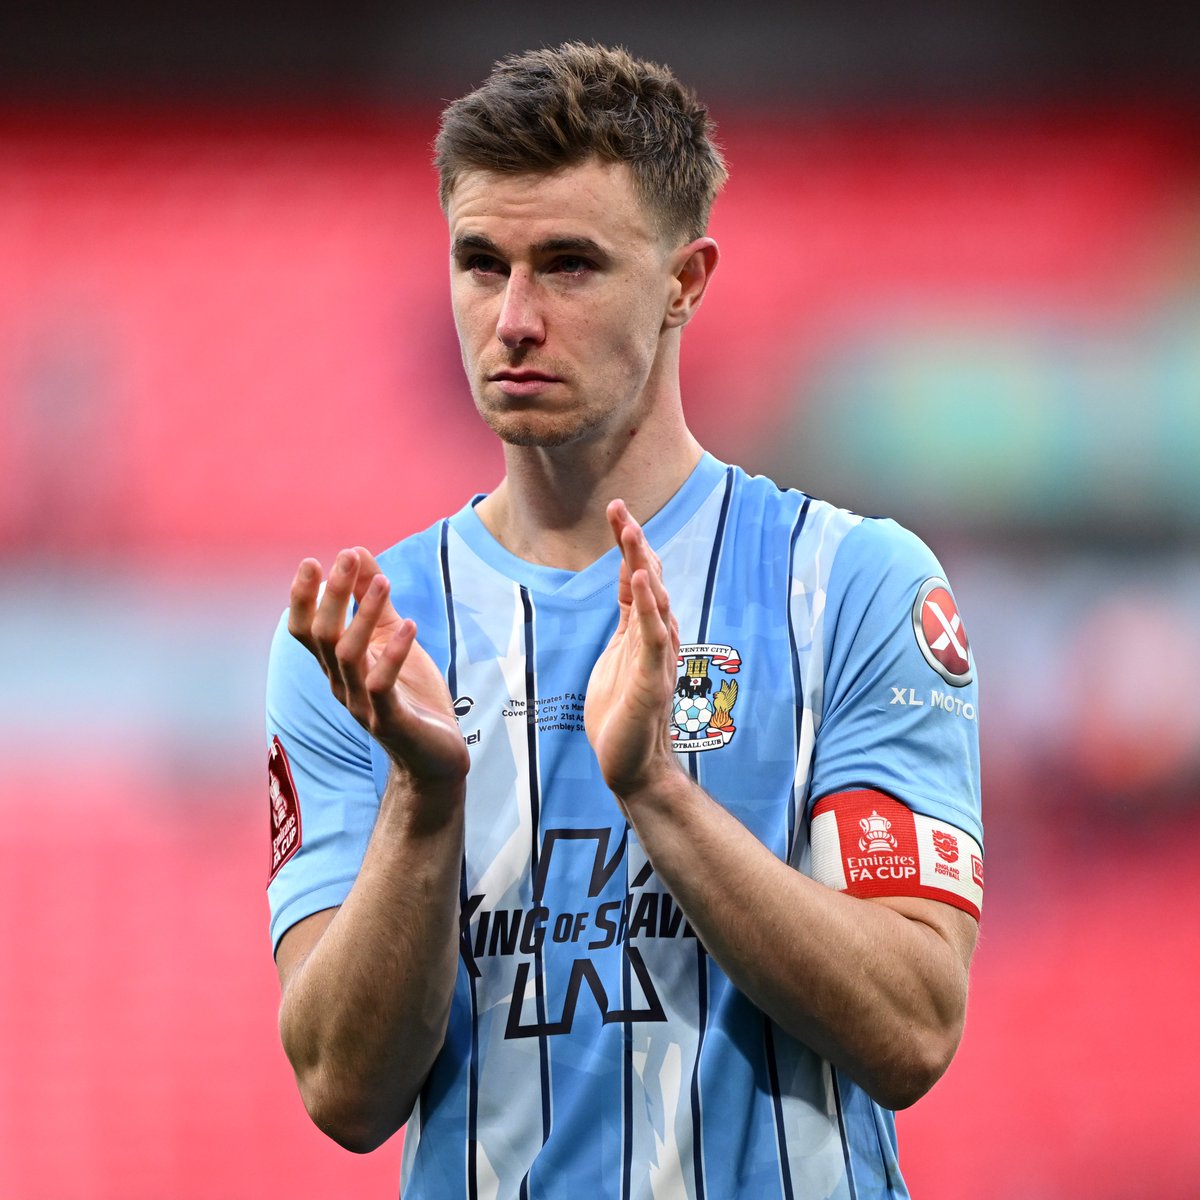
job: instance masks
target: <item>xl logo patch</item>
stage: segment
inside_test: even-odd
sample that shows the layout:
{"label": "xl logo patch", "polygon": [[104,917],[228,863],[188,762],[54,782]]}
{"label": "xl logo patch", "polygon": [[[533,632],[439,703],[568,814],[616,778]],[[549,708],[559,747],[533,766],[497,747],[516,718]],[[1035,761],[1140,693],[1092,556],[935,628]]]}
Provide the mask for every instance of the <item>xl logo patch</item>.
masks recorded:
{"label": "xl logo patch", "polygon": [[947,582],[939,577],[931,577],[920,586],[912,611],[912,621],[917,643],[926,661],[946,682],[955,687],[964,687],[972,681],[973,675],[969,657],[969,645],[965,629]]}

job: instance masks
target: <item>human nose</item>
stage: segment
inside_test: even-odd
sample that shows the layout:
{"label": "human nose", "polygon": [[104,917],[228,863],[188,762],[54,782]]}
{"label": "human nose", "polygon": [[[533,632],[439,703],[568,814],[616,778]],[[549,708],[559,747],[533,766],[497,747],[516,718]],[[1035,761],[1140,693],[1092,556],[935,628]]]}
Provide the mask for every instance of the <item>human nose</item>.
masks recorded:
{"label": "human nose", "polygon": [[522,273],[513,271],[508,278],[497,323],[497,338],[511,351],[526,343],[540,343],[544,337],[544,325],[537,305],[532,282]]}

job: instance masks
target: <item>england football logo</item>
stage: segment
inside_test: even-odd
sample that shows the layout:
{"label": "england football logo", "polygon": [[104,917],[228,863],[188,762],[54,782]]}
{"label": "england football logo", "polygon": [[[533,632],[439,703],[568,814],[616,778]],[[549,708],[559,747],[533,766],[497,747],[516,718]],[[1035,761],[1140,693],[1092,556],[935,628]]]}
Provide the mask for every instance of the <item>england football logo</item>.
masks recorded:
{"label": "england football logo", "polygon": [[730,646],[711,644],[689,644],[680,647],[677,665],[680,671],[673,700],[671,731],[672,749],[680,753],[712,750],[727,745],[736,731],[732,712],[738,696],[738,682],[729,678],[724,679],[714,688],[713,669],[728,676],[737,674],[741,666],[740,654]]}

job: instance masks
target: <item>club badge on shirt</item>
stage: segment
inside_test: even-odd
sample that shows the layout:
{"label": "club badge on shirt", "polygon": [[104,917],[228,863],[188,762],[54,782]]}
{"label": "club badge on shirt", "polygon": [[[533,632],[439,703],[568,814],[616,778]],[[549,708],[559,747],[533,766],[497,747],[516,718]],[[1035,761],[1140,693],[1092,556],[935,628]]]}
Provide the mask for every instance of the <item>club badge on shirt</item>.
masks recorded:
{"label": "club badge on shirt", "polygon": [[738,650],[726,645],[704,643],[681,645],[676,664],[680,672],[673,700],[670,736],[673,751],[681,753],[718,749],[728,744],[737,730],[731,713],[738,699],[738,682],[731,678],[722,679],[714,691],[713,669],[727,676],[737,675],[742,664]]}

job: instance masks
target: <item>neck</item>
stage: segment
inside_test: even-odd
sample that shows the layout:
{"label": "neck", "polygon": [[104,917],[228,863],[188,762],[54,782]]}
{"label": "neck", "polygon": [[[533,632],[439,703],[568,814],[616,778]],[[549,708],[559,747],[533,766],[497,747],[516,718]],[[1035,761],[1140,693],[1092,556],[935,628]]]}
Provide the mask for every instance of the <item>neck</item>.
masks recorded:
{"label": "neck", "polygon": [[478,505],[476,512],[496,539],[515,555],[538,564],[579,571],[606,553],[614,542],[605,514],[609,501],[619,497],[625,501],[635,519],[644,524],[672,498],[696,466],[703,451],[683,421],[681,410],[675,407],[672,420],[648,423],[586,442],[553,448],[505,445],[506,477],[493,493]]}

